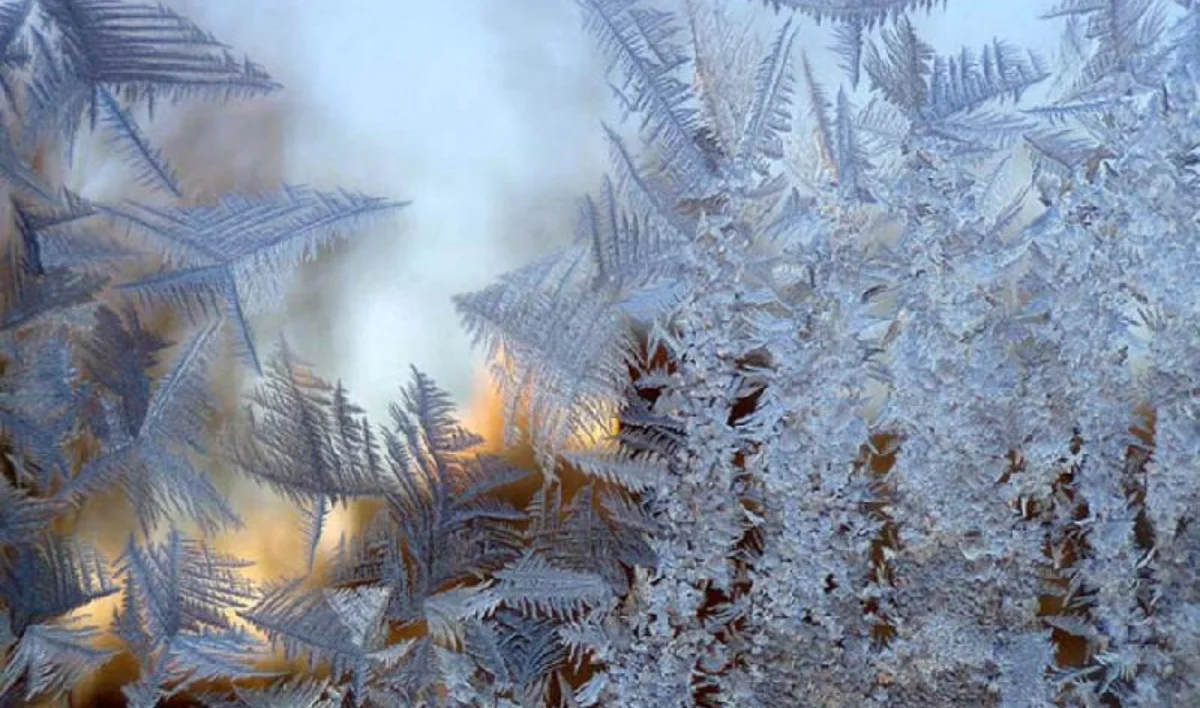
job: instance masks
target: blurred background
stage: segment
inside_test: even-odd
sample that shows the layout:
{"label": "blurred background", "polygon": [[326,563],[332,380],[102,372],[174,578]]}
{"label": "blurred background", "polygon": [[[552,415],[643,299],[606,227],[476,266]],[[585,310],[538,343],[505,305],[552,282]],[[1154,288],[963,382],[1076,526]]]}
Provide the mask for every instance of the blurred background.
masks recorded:
{"label": "blurred background", "polygon": [[503,273],[571,241],[578,198],[598,181],[606,155],[598,128],[608,101],[602,66],[583,34],[576,6],[563,0],[523,0],[519,3],[467,0],[179,0],[172,5],[240,53],[263,65],[285,88],[275,96],[235,107],[240,119],[229,120],[225,108],[179,110],[163,129],[167,150],[197,192],[303,183],[326,189],[341,187],[411,203],[410,207],[355,236],[301,274],[287,315],[264,323],[257,334],[269,346],[279,325],[325,378],[341,378],[367,411],[380,417],[409,376],[410,363],[431,375],[465,407],[478,388],[482,362],[459,325],[450,296],[484,287]]}

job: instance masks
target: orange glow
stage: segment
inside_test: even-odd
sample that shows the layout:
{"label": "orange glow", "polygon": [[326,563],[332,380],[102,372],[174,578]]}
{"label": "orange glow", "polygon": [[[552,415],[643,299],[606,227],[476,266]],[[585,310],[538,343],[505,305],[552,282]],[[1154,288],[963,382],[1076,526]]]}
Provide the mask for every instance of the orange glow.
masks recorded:
{"label": "orange glow", "polygon": [[[254,563],[242,571],[244,577],[256,585],[304,576],[308,573],[308,550],[301,513],[294,504],[249,481],[228,478],[219,485],[226,491],[244,526],[206,539],[214,552]],[[93,602],[72,614],[72,618],[97,626],[104,632],[95,644],[118,653],[98,673],[74,688],[72,698],[75,705],[91,705],[93,699],[119,691],[119,686],[136,679],[136,663],[112,632],[111,621],[121,602],[123,589],[111,595]],[[470,403],[458,414],[465,428],[485,438],[478,451],[496,453],[504,449],[504,409],[502,397],[488,371],[478,372]],[[112,515],[112,505],[122,500],[103,497],[92,501],[76,521],[72,531],[78,537],[89,540],[110,560],[119,557],[136,525],[133,515]],[[315,560],[314,573],[319,578],[342,538],[356,534],[377,505],[367,502],[334,506],[328,514]],[[264,660],[263,668],[286,669],[281,654]],[[265,641],[263,633],[234,615],[233,621]],[[180,530],[189,537],[201,537],[200,529],[185,524]]]}
{"label": "orange glow", "polygon": [[[244,526],[206,538],[210,548],[217,553],[253,563],[241,572],[246,579],[259,586],[269,582],[299,578],[308,575],[308,550],[302,515],[295,504],[252,482],[217,474],[216,483],[229,497]],[[503,366],[502,361],[476,373],[471,399],[457,414],[464,428],[482,437],[484,442],[474,451],[502,455],[512,463],[532,470],[536,463],[529,445],[505,446],[505,409],[503,396],[492,375]],[[120,687],[136,679],[138,664],[112,632],[111,621],[120,604],[123,590],[74,612],[105,631],[95,644],[114,651],[114,658],[95,674],[72,690],[72,705],[98,705],[119,694]],[[97,499],[75,524],[74,532],[90,540],[111,560],[119,556],[136,524],[131,515],[111,514],[112,505],[119,499]],[[329,512],[315,558],[312,578],[318,583],[342,538],[356,535],[378,508],[378,502],[362,501],[334,507]],[[257,662],[259,668],[288,674],[309,673],[300,660],[285,662],[279,650]],[[511,502],[520,506],[527,502],[537,483],[537,475],[507,490]],[[599,444],[616,432],[616,420],[609,426],[597,425],[578,436],[574,443],[589,447],[584,438],[590,437]],[[266,643],[266,635],[230,612],[231,620]],[[185,524],[180,530],[188,537],[203,537],[199,529]],[[424,633],[424,627],[407,627],[405,631]]]}
{"label": "orange glow", "polygon": [[[462,425],[468,430],[483,437],[484,443],[477,451],[496,454],[506,450],[505,437],[507,423],[505,419],[506,407],[504,397],[497,382],[498,372],[506,372],[506,364],[502,354],[496,357],[488,367],[476,374],[475,392],[465,411],[461,416]],[[610,442],[619,432],[619,419],[615,411],[602,422],[598,421],[574,430],[566,444],[571,449],[590,449]],[[523,403],[518,405],[516,427],[524,432],[528,427],[527,410]],[[527,396],[529,391],[522,391],[522,397]]]}
{"label": "orange glow", "polygon": [[484,441],[480,448],[480,452],[496,453],[503,449],[505,428],[503,398],[489,371],[485,369],[476,374],[476,382],[471,400],[461,417],[461,421],[464,428],[482,437]]}

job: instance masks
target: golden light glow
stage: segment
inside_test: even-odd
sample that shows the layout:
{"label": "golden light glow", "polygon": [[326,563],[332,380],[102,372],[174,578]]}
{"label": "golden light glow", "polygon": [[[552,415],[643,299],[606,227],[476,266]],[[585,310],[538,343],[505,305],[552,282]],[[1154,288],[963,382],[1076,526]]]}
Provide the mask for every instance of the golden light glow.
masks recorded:
{"label": "golden light glow", "polygon": [[[308,551],[301,512],[291,503],[265,488],[245,480],[225,478],[217,483],[227,494],[244,525],[208,539],[209,547],[217,553],[254,563],[242,571],[245,578],[256,585],[308,575]],[[137,678],[137,664],[111,632],[111,621],[121,602],[122,592],[95,601],[73,615],[109,631],[96,643],[119,653],[102,670],[71,692],[74,705],[90,705],[119,691],[119,687]],[[463,426],[484,438],[478,452],[501,454],[522,467],[535,464],[527,445],[512,450],[505,447],[505,408],[502,394],[487,369],[477,372],[471,400],[458,415]],[[125,502],[115,496],[93,499],[71,531],[95,544],[107,558],[118,558],[136,524],[132,514],[113,514],[113,507]],[[333,507],[328,515],[312,571],[320,578],[342,538],[355,536],[372,516],[379,503],[363,502]],[[285,663],[280,653],[260,661],[260,668],[286,672],[304,671],[299,663]],[[601,441],[616,433],[616,419],[608,426],[598,425],[578,437]],[[526,483],[513,488],[514,503],[520,504],[533,489]],[[231,613],[232,620],[265,642],[266,636]],[[183,525],[180,530],[189,537],[202,537],[198,528]]]}
{"label": "golden light glow", "polygon": [[[508,423],[505,419],[506,408],[503,394],[498,383],[498,375],[512,373],[501,353],[492,362],[489,367],[477,373],[473,396],[461,418],[462,425],[468,430],[481,436],[485,440],[479,451],[494,454],[506,450],[505,435]],[[615,411],[603,421],[595,421],[583,428],[574,430],[566,444],[569,449],[590,449],[611,441],[619,431],[619,419]],[[518,406],[516,427],[524,432],[528,427],[527,411],[523,403]],[[527,396],[527,391],[521,395]]]}
{"label": "golden light glow", "polygon": [[[222,485],[244,525],[208,539],[209,547],[215,552],[253,563],[242,571],[244,578],[257,585],[308,575],[308,551],[301,514],[294,504],[253,483],[239,479],[226,479]],[[95,546],[108,560],[116,559],[124,549],[130,534],[136,530],[135,514],[112,512],[126,502],[117,495],[108,495],[89,501],[69,532]],[[471,401],[459,415],[464,426],[485,439],[479,451],[499,453],[504,447],[504,410],[502,398],[486,369],[477,373]],[[366,502],[333,507],[327,516],[313,571],[322,573],[342,538],[355,535],[379,505]],[[72,690],[73,705],[90,705],[101,696],[113,695],[120,685],[136,679],[136,662],[126,653],[119,654],[95,675]],[[96,645],[119,653],[125,648],[110,630],[114,613],[120,606],[123,590],[79,608],[71,617],[106,630]],[[280,655],[265,661],[273,671],[287,669]],[[264,634],[233,615],[233,621],[264,641]],[[181,525],[181,531],[190,538],[202,536],[195,526]]]}
{"label": "golden light glow", "polygon": [[461,421],[464,428],[482,437],[484,441],[481,447],[482,452],[498,452],[503,448],[505,423],[502,396],[488,371],[484,369],[476,374],[476,380],[471,400],[461,417]]}

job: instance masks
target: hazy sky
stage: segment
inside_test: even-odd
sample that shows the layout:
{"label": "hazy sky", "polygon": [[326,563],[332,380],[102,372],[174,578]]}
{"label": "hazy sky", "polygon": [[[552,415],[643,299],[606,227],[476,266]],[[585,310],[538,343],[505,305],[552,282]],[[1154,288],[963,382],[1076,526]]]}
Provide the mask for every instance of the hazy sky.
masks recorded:
{"label": "hazy sky", "polygon": [[572,238],[576,198],[592,187],[603,166],[604,150],[598,129],[608,97],[600,66],[583,38],[575,4],[562,0],[292,0],[197,0],[176,4],[220,38],[262,64],[286,86],[269,117],[271,137],[243,147],[278,165],[280,179],[330,188],[340,186],[411,202],[412,206],[309,275],[292,329],[300,349],[330,376],[340,376],[370,409],[379,410],[407,378],[410,363],[428,372],[463,402],[473,387],[479,365],[450,302],[451,295],[481,288],[503,273]]}
{"label": "hazy sky", "polygon": [[[501,274],[571,239],[577,198],[594,186],[606,159],[598,123],[608,114],[609,96],[593,41],[583,33],[576,4],[570,0],[181,0],[173,3],[228,44],[262,64],[287,87],[278,97],[237,108],[233,119],[185,115],[186,131],[173,130],[173,151],[190,154],[184,172],[214,170],[212,190],[283,180],[326,187],[342,186],[414,203],[337,257],[308,272],[291,323],[298,346],[327,376],[344,378],[359,400],[378,412],[408,375],[408,364],[418,365],[464,402],[475,383],[480,359],[469,347],[450,302],[451,295],[484,287]],[[960,0],[918,26],[942,50],[981,45],[996,34],[1028,46],[1045,48],[1058,26],[1034,19],[1048,4],[1041,1],[979,2]],[[825,50],[826,30],[801,17],[800,44],[832,89],[841,78]],[[781,21],[757,1],[726,0],[730,13],[760,17],[765,28]]]}

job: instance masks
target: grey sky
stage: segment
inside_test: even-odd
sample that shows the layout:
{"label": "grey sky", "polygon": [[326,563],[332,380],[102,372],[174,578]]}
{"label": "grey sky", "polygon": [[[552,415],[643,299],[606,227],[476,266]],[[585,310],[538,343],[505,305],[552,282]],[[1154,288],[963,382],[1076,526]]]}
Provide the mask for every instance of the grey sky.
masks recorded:
{"label": "grey sky", "polygon": [[182,4],[183,9],[223,40],[261,63],[286,85],[279,111],[281,179],[327,187],[342,186],[414,203],[338,258],[309,272],[290,328],[303,352],[329,376],[342,376],[361,401],[377,412],[408,377],[408,364],[416,364],[465,402],[481,363],[462,331],[449,299],[453,294],[478,289],[536,254],[568,241],[572,234],[576,198],[592,187],[603,166],[604,149],[597,128],[608,101],[602,73],[581,33],[576,7],[562,0],[525,0],[520,3],[467,0],[207,0]]}

